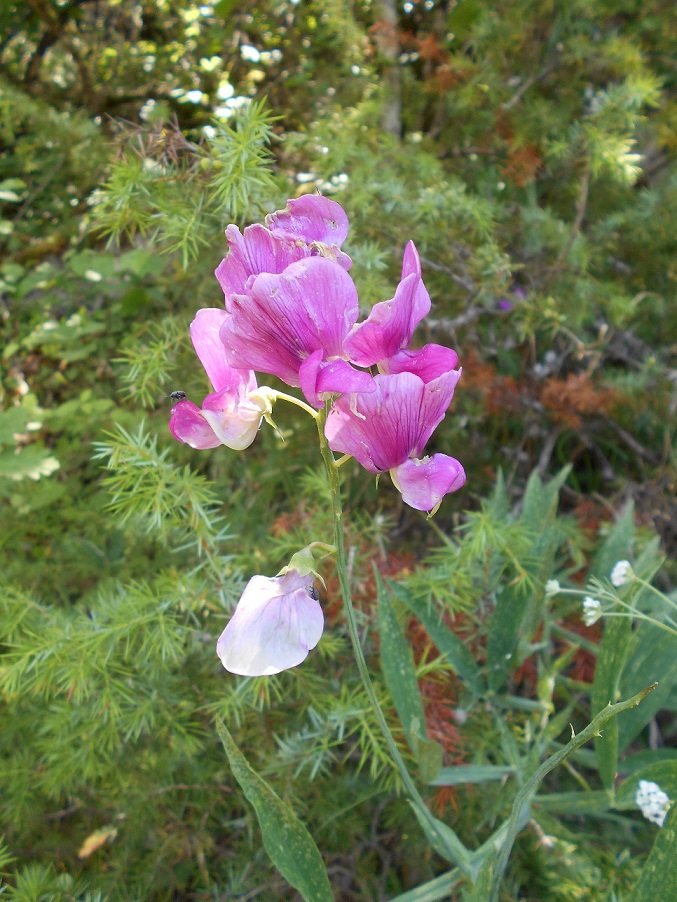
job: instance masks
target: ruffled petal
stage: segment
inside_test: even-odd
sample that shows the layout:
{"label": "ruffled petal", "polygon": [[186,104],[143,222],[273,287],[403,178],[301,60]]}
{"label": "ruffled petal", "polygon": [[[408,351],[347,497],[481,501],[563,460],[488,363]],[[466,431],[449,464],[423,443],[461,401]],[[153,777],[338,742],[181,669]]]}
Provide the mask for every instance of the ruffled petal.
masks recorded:
{"label": "ruffled petal", "polygon": [[452,349],[435,344],[429,344],[417,350],[403,349],[386,359],[379,362],[379,367],[383,372],[392,374],[404,372],[416,373],[426,384],[447,372],[456,368],[458,364],[458,354]]}
{"label": "ruffled petal", "polygon": [[288,237],[274,235],[262,225],[255,224],[245,228],[243,235],[236,225],[229,225],[225,230],[230,250],[215,271],[215,275],[224,293],[227,310],[233,295],[244,293],[248,279],[261,273],[280,273],[290,264],[310,255],[312,250],[302,243],[297,242]]}
{"label": "ruffled petal", "polygon": [[299,380],[300,386],[308,402],[317,408],[321,408],[324,403],[321,395],[328,393],[339,393],[344,394],[358,392],[367,392],[375,390],[375,384],[372,376],[366,372],[356,370],[345,361],[340,359],[334,359],[330,361],[323,360],[323,352],[319,350],[314,352],[304,361],[299,370]]}
{"label": "ruffled petal", "polygon": [[434,510],[440,503],[445,495],[462,487],[466,480],[464,469],[458,460],[443,454],[437,454],[421,459],[410,459],[391,471],[391,478],[406,504],[418,510],[429,511]]}
{"label": "ruffled petal", "polygon": [[268,215],[265,222],[275,236],[299,238],[308,243],[317,242],[328,245],[340,246],[346,239],[349,228],[348,218],[340,204],[326,197],[314,194],[307,194],[295,199],[289,200],[285,209]]}
{"label": "ruffled petal", "polygon": [[203,402],[201,414],[221,443],[232,450],[243,450],[250,446],[256,437],[262,420],[263,410],[261,405],[247,398],[244,390],[237,394],[225,391],[208,395]]}
{"label": "ruffled petal", "polygon": [[204,418],[199,408],[192,401],[184,400],[174,406],[171,412],[169,427],[172,434],[177,440],[199,450],[211,449],[219,446],[222,442]]}
{"label": "ruffled petal", "polygon": [[304,360],[315,351],[322,350],[324,357],[342,356],[345,337],[356,320],[358,309],[357,292],[351,279],[341,267],[322,257],[311,257],[292,264],[280,275],[262,274],[254,279],[246,295],[232,298],[230,315],[225,320],[220,333],[230,366],[273,374],[294,387],[299,385],[299,369]]}
{"label": "ruffled petal", "polygon": [[274,674],[300,664],[320,640],[325,625],[321,605],[311,594],[313,575],[302,576],[295,569],[284,575],[276,577],[254,576],[246,586],[233,616],[218,640],[217,653],[224,667],[230,672],[246,676],[261,676]]}

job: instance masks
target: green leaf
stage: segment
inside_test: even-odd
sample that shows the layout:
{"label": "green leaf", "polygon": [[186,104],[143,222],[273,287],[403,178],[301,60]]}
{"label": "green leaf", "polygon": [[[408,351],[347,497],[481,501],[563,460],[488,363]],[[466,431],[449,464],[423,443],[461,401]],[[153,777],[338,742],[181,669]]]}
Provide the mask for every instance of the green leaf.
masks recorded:
{"label": "green leaf", "polygon": [[599,814],[609,810],[609,799],[606,791],[575,791],[549,794],[535,797],[534,803],[541,809],[562,814]]}
{"label": "green leaf", "polygon": [[333,898],[325,866],[315,842],[306,828],[291,809],[251,767],[236,745],[231,735],[222,721],[216,720],[216,728],[227,755],[234,775],[245,795],[255,810],[261,830],[264,846],[273,863],[287,881],[300,892],[306,902],[331,902]]}
{"label": "green leaf", "polygon": [[418,686],[412,652],[402,632],[388,594],[377,571],[375,571],[378,601],[378,620],[380,640],[380,653],[381,665],[386,685],[406,734],[411,750],[415,751],[416,742],[419,737],[425,735],[425,714]]}
{"label": "green leaf", "polygon": [[616,522],[593,560],[590,570],[589,576],[595,576],[601,579],[608,578],[613,567],[619,560],[630,559],[634,533],[634,508],[633,503],[629,502]]}
{"label": "green leaf", "polygon": [[651,682],[658,681],[658,686],[646,703],[638,708],[628,712],[618,719],[619,741],[619,750],[626,748],[638,735],[644,727],[666,704],[677,683],[677,642],[672,635],[644,621],[635,632],[636,642],[624,670],[620,684],[621,695],[630,695]]}
{"label": "green leaf", "polygon": [[[619,689],[621,677],[633,638],[632,633],[632,622],[630,618],[612,618],[605,621],[604,634],[599,649],[592,692],[592,715],[596,714],[619,698]],[[600,776],[606,789],[612,794],[616,773],[619,747],[618,732],[618,722],[615,718],[606,727],[601,737],[594,738]]]}
{"label": "green leaf", "polygon": [[455,767],[443,768],[430,783],[436,786],[450,786],[484,782],[502,779],[515,773],[515,768],[508,766],[480,765],[460,765]]}
{"label": "green leaf", "polygon": [[429,609],[425,604],[412,596],[402,587],[393,587],[398,598],[424,626],[432,641],[454,671],[465,680],[471,690],[477,695],[481,695],[484,690],[479,669],[472,655],[461,639],[442,623],[436,613]]}
{"label": "green leaf", "polygon": [[48,450],[39,444],[33,444],[16,451],[9,449],[0,453],[0,478],[7,478],[14,481],[18,481],[28,478],[34,480],[50,475],[60,468],[59,461],[50,454]]}
{"label": "green leaf", "polygon": [[677,856],[677,804],[673,804],[671,809],[662,828],[658,828],[658,832],[652,848],[637,885],[629,899],[629,902],[648,902],[648,900],[667,900],[674,897],[675,879],[675,860]]}
{"label": "green leaf", "polygon": [[442,875],[415,888],[393,898],[390,902],[436,902],[441,899],[449,899],[451,895],[451,891],[459,881],[460,877],[458,869],[454,869]]}
{"label": "green leaf", "polygon": [[[469,873],[470,869],[470,857],[467,849],[460,841],[452,829],[429,813],[424,813],[415,801],[410,800],[410,804],[425,834],[433,849],[444,859],[460,867],[464,872]],[[443,836],[446,842],[441,841]]]}

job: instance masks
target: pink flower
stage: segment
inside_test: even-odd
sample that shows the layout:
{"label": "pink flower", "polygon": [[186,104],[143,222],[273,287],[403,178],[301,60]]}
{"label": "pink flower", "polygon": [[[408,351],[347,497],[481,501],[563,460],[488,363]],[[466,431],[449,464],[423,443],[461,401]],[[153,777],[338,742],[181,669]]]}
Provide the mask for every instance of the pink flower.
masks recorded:
{"label": "pink flower", "polygon": [[280,274],[261,273],[250,282],[246,295],[233,295],[220,334],[229,364],[239,369],[250,369],[275,375],[291,386],[300,386],[310,403],[318,407],[322,404],[319,394],[326,392],[359,392],[373,390],[372,378],[368,373],[355,370],[344,359],[344,341],[358,315],[357,293],[351,278],[342,267],[322,257],[310,257],[291,264]]}
{"label": "pink flower", "polygon": [[390,300],[378,303],[373,307],[365,321],[353,327],[345,342],[345,349],[351,361],[361,366],[378,365],[380,371],[386,373],[412,372],[427,382],[458,366],[458,355],[451,349],[431,343],[420,349],[411,351],[408,347],[416,327],[430,310],[431,302],[421,276],[420,258],[414,244],[411,240],[405,248],[401,278],[394,297]]}
{"label": "pink flower", "polygon": [[379,375],[374,378],[375,392],[358,395],[353,399],[343,396],[337,400],[327,419],[325,433],[332,450],[352,455],[369,471],[378,473],[388,470],[405,503],[417,509],[430,511],[438,506],[445,494],[457,490],[465,483],[465,474],[460,462],[446,455],[439,454],[419,459],[433,431],[444,417],[461,374],[461,370],[451,370],[426,383],[421,377],[409,372],[387,375]]}
{"label": "pink flower", "polygon": [[313,592],[313,573],[301,574],[297,569],[290,569],[285,573],[272,578],[258,575],[250,579],[239,601],[234,614],[218,640],[217,653],[226,670],[243,676],[258,676],[271,675],[298,665],[319,642],[324,628],[324,619],[320,605]]}
{"label": "pink flower", "polygon": [[189,400],[182,400],[173,407],[168,427],[176,439],[194,448],[202,450],[224,445],[235,450],[244,450],[254,441],[264,413],[271,407],[263,389],[257,391],[257,383],[253,371],[232,368],[227,362],[224,350],[219,338],[219,329],[227,315],[225,310],[217,308],[206,308],[198,311],[190,327],[191,338],[196,352],[210,380],[215,391],[205,397],[201,408]]}
{"label": "pink flower", "polygon": [[263,273],[280,274],[291,264],[306,257],[321,255],[339,263],[345,270],[351,267],[350,257],[338,249],[348,234],[348,219],[341,206],[335,201],[316,195],[307,195],[288,202],[285,210],[270,214],[266,218],[267,228],[259,224],[248,226],[242,234],[237,226],[229,225],[226,230],[229,251],[214,273],[224,293],[227,310],[234,294],[246,294],[250,278]]}

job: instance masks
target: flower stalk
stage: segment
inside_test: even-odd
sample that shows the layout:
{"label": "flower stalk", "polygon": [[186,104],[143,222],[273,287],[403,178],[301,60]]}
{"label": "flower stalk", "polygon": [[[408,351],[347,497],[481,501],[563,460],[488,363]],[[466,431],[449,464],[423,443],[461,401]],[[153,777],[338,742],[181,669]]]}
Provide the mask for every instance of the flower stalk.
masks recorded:
{"label": "flower stalk", "polygon": [[437,840],[440,846],[446,850],[448,858],[465,872],[470,873],[470,853],[447,824],[443,830],[426,805],[409,772],[388,725],[378,700],[361,646],[349,582],[344,533],[340,480],[337,464],[324,433],[324,426],[327,414],[324,408],[316,420],[321,452],[327,475],[330,489],[334,528],[334,543],[336,550],[336,566],[347,623],[359,673],[377,721],[405,789],[421,820],[426,823],[427,829]]}

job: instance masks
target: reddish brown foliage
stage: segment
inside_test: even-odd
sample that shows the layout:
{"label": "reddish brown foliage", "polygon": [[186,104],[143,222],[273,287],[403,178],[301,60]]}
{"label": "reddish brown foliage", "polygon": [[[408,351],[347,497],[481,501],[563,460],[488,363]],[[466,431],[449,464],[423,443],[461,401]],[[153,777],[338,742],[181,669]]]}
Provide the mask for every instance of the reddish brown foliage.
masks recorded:
{"label": "reddish brown foliage", "polygon": [[615,392],[608,388],[595,386],[589,374],[584,372],[577,374],[569,374],[566,379],[552,378],[547,381],[541,390],[540,401],[550,411],[555,421],[572,429],[579,429],[582,424],[582,417],[589,414],[603,412],[609,409],[615,401]]}
{"label": "reddish brown foliage", "polygon": [[537,147],[530,143],[520,147],[513,147],[510,151],[506,162],[501,171],[504,176],[518,186],[523,187],[533,181],[543,162]]}

